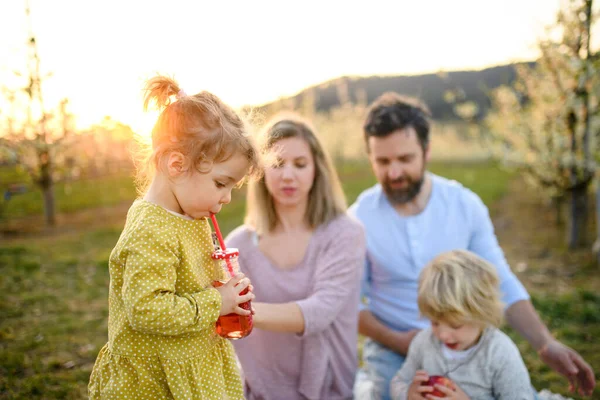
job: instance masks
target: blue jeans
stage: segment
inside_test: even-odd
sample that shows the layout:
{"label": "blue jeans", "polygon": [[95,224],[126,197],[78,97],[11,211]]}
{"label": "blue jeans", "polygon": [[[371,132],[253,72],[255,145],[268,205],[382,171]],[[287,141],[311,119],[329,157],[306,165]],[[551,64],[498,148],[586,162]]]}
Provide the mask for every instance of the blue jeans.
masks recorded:
{"label": "blue jeans", "polygon": [[[374,341],[367,338],[364,343],[363,352],[363,366],[357,373],[353,391],[354,395],[354,400],[391,400],[389,388],[391,380],[400,369],[405,361],[405,357]],[[538,400],[538,392],[532,387],[534,395],[534,400]]]}
{"label": "blue jeans", "polygon": [[405,357],[387,348],[372,340],[367,338],[364,343],[363,352],[363,365],[357,374],[354,387],[354,400],[390,400],[389,386],[391,380],[402,366],[405,360]]}

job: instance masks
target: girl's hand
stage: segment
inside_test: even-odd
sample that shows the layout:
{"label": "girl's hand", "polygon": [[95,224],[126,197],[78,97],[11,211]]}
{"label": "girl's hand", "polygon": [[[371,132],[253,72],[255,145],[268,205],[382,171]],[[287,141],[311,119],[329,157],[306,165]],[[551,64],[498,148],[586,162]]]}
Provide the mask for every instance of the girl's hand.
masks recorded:
{"label": "girl's hand", "polygon": [[216,288],[219,292],[222,298],[222,301],[220,313],[221,316],[233,313],[240,315],[246,316],[251,314],[251,310],[245,310],[238,305],[252,300],[256,297],[251,291],[241,296],[240,293],[250,286],[250,280],[240,273],[233,277],[225,284]]}
{"label": "girl's hand", "polygon": [[[436,384],[434,385],[434,389],[444,394],[443,399],[454,400],[470,400],[469,396],[459,387],[456,383],[452,382],[454,387],[451,388],[444,385]],[[440,397],[437,397],[430,394],[426,394],[426,399],[431,400],[440,400]]]}
{"label": "girl's hand", "polygon": [[[250,284],[248,288],[249,290],[249,292],[253,292],[254,288],[252,284]],[[254,315],[255,315],[255,309],[253,305],[251,305],[251,314]]]}
{"label": "girl's hand", "polygon": [[423,400],[429,398],[424,396],[428,395],[427,394],[433,391],[433,387],[423,385],[423,383],[428,382],[429,376],[426,371],[422,370],[417,370],[410,386],[409,387],[407,395],[407,400]]}

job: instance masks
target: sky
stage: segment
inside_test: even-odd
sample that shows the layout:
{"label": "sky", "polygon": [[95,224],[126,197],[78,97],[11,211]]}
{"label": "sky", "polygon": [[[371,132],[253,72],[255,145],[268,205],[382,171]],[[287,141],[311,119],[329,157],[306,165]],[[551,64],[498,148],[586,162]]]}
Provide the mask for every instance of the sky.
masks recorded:
{"label": "sky", "polygon": [[[45,80],[43,91],[47,107],[57,106],[61,98],[69,97],[69,110],[76,116],[78,127],[84,127],[100,121],[106,115],[130,125],[141,134],[147,134],[156,116],[142,112],[142,88],[144,80],[158,73],[173,75],[188,94],[209,90],[234,107],[260,104],[297,93],[306,87],[345,75],[361,76],[413,74],[479,68],[537,58],[536,39],[544,35],[544,27],[554,21],[561,0],[448,0],[290,1],[194,1],[172,0],[168,2],[125,0],[30,0],[33,30],[37,38],[42,71],[52,75]],[[25,0],[0,0],[0,85],[14,89],[23,84],[12,71],[26,71],[26,43],[28,35],[25,13]],[[0,100],[0,114],[7,105]]]}

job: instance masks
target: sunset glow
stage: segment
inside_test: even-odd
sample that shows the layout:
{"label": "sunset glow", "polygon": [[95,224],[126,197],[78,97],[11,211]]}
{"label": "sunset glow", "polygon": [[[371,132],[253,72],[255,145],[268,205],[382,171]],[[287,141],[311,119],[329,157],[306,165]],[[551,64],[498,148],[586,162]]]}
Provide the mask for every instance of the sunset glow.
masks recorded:
{"label": "sunset glow", "polygon": [[[543,27],[554,20],[560,0],[462,1],[372,1],[364,3],[306,1],[293,3],[270,1],[242,2],[204,2],[175,1],[164,3],[108,0],[101,2],[66,0],[47,1],[31,0],[34,32],[38,40],[43,71],[54,74],[43,84],[47,106],[54,107],[63,96],[70,98],[70,110],[76,115],[78,127],[83,127],[97,122],[107,115],[130,125],[141,134],[148,134],[156,116],[142,113],[141,89],[144,80],[156,72],[173,74],[189,94],[208,89],[235,107],[250,104],[256,105],[299,92],[302,88],[344,75],[408,74],[460,69],[477,69],[518,60],[527,60],[536,58],[535,39],[543,34]],[[23,1],[3,1],[0,7],[0,77],[2,85],[14,89],[21,85],[12,71],[25,69],[27,32]],[[0,100],[0,110],[7,105]]]}

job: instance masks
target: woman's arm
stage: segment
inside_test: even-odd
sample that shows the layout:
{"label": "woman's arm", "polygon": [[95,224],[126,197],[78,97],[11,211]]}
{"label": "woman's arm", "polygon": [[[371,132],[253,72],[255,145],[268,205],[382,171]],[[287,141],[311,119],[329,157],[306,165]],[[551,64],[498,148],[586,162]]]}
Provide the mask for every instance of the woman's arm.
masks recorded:
{"label": "woman's arm", "polygon": [[262,303],[252,303],[255,313],[253,320],[255,328],[276,332],[289,333],[303,333],[305,328],[304,317],[300,308],[295,302],[276,304]]}

